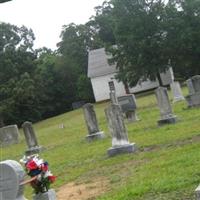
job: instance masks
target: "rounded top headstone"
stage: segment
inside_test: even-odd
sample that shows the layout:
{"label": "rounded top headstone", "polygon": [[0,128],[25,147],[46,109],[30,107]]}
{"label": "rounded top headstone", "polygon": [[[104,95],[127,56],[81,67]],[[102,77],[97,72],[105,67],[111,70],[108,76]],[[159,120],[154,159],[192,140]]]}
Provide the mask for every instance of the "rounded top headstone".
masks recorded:
{"label": "rounded top headstone", "polygon": [[0,162],[0,190],[1,200],[15,200],[19,195],[23,194],[22,187],[21,189],[20,183],[23,179],[25,174],[23,169],[21,165],[17,162],[13,160],[5,160],[7,161]]}

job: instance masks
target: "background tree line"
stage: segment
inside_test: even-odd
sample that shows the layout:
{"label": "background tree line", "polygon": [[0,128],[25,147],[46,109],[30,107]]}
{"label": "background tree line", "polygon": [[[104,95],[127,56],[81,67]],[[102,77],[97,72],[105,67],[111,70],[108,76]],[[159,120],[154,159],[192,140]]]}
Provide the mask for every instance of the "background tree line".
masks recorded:
{"label": "background tree line", "polygon": [[89,101],[93,101],[93,95],[90,81],[87,77],[88,50],[104,47],[113,54],[113,59],[109,62],[115,62],[119,70],[117,78],[132,87],[141,77],[144,79],[149,78],[154,80],[158,73],[166,70],[170,61],[177,77],[185,79],[200,72],[199,64],[200,60],[200,0],[169,0],[168,2],[161,0],[110,0],[95,8],[96,14],[90,18],[88,22],[82,25],[70,24],[64,25],[60,36],[61,40],[57,45],[57,50],[53,51],[47,48],[33,49],[34,39],[35,39],[33,31],[23,26],[19,27],[10,24],[0,23],[0,122],[1,126],[7,124],[16,123],[20,125],[24,120],[36,121],[62,113],[71,109],[72,102],[82,100]]}

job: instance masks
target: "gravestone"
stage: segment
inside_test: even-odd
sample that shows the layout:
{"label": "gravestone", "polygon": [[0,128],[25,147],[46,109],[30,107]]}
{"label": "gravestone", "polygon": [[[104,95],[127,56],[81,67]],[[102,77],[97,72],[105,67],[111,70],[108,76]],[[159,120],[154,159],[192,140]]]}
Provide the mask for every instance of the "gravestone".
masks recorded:
{"label": "gravestone", "polygon": [[196,199],[196,200],[200,200],[200,184],[196,189],[195,191]]}
{"label": "gravestone", "polygon": [[56,193],[54,189],[52,189],[48,190],[48,191],[44,193],[40,193],[33,196],[33,200],[56,200]]}
{"label": "gravestone", "polygon": [[134,95],[132,94],[128,94],[130,95],[126,95],[124,96],[118,97],[118,102],[120,106],[122,111],[125,115],[129,122],[133,122],[138,121],[138,118],[136,114],[136,108],[137,108],[136,104],[136,100]]}
{"label": "gravestone", "polygon": [[39,153],[42,149],[42,147],[38,145],[38,141],[37,140],[36,135],[31,122],[24,122],[22,125],[23,131],[25,136],[26,142],[28,146],[28,151],[27,149],[25,153],[27,156],[30,155]]}
{"label": "gravestone", "polygon": [[173,81],[170,85],[171,90],[173,95],[173,102],[175,103],[176,102],[185,100],[185,98],[183,97],[180,85],[180,83],[176,81],[176,82]]}
{"label": "gravestone", "polygon": [[72,105],[73,110],[81,108],[85,103],[84,101],[76,101],[78,102],[73,102]]}
{"label": "gravestone", "polygon": [[110,91],[109,95],[110,93],[110,99],[112,104],[118,104],[118,99],[116,95],[116,92],[114,91]]}
{"label": "gravestone", "polygon": [[112,147],[108,149],[107,153],[108,153],[109,156],[114,156],[118,154],[125,153],[131,153],[137,150],[135,143],[130,144],[128,140],[128,134],[125,126],[123,117],[120,106],[116,104],[111,104],[105,111],[106,117],[108,122],[110,133],[111,131],[112,139]]}
{"label": "gravestone", "polygon": [[90,141],[91,141],[95,139],[100,139],[104,138],[104,134],[103,132],[99,130],[96,114],[94,110],[94,106],[92,104],[88,103],[83,106],[83,108],[84,116],[88,131],[88,135],[86,137],[87,140]]}
{"label": "gravestone", "polygon": [[187,80],[187,84],[189,92],[189,94],[190,95],[186,96],[187,104],[188,102],[188,107],[199,107],[200,105],[200,75],[195,75],[197,76],[193,76],[191,79]]}
{"label": "gravestone", "polygon": [[157,100],[158,106],[160,110],[160,114],[161,118],[162,119],[158,120],[158,125],[162,125],[167,124],[176,123],[176,116],[173,115],[172,109],[169,99],[167,91],[167,89],[162,87],[160,87],[156,89],[155,92]]}
{"label": "gravestone", "polygon": [[3,200],[26,200],[24,196],[23,195],[24,186],[20,184],[24,179],[25,173],[21,165],[17,162],[13,160],[8,160],[0,162],[0,199]]}
{"label": "gravestone", "polygon": [[19,141],[19,133],[17,125],[8,125],[10,126],[6,126],[2,128],[0,128],[0,144],[4,146],[4,145],[6,146],[12,144],[18,143]]}

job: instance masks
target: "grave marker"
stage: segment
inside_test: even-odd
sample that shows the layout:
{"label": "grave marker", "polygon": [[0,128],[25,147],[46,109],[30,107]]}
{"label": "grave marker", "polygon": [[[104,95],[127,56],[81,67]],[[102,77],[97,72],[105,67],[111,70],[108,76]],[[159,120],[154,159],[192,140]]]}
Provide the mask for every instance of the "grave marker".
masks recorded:
{"label": "grave marker", "polygon": [[26,142],[28,146],[28,150],[25,153],[27,156],[30,155],[39,153],[42,149],[42,147],[38,145],[38,141],[37,140],[36,135],[31,122],[24,122],[22,125],[23,131],[25,136]]}
{"label": "grave marker", "polygon": [[110,156],[114,156],[121,153],[131,153],[137,150],[135,143],[130,144],[128,140],[128,135],[124,122],[120,106],[116,104],[111,104],[105,111],[106,116],[107,118],[109,129],[111,133],[112,137],[112,147],[108,149],[108,155]]}
{"label": "grave marker", "polygon": [[0,162],[0,199],[3,200],[26,200],[23,194],[24,188],[24,186],[20,184],[24,179],[25,173],[21,165],[17,162],[13,160],[8,160]]}
{"label": "grave marker", "polygon": [[2,128],[0,128],[0,144],[4,146],[4,145],[6,146],[11,144],[15,144],[19,142],[19,133],[17,125],[8,125],[10,126],[6,126]]}
{"label": "grave marker", "polygon": [[175,103],[176,102],[185,100],[185,99],[182,94],[181,88],[179,82],[176,81],[176,82],[173,81],[170,85],[173,96],[173,102]]}
{"label": "grave marker", "polygon": [[99,128],[97,120],[96,114],[94,110],[94,106],[92,104],[88,103],[83,106],[83,108],[84,116],[88,131],[88,135],[86,137],[87,140],[90,141],[94,140],[95,139],[100,139],[104,138],[104,134],[103,132],[99,130]]}
{"label": "grave marker", "polygon": [[120,106],[122,111],[125,115],[129,122],[133,122],[138,121],[138,118],[136,114],[136,108],[137,108],[136,104],[136,100],[134,95],[132,94],[128,94],[130,95],[126,95],[124,96],[118,97],[118,102]]}
{"label": "grave marker", "polygon": [[171,105],[169,99],[167,91],[167,89],[162,87],[160,87],[155,90],[155,91],[158,104],[159,110],[160,108],[160,114],[161,118],[162,119],[158,120],[158,125],[162,125],[167,124],[176,123],[176,116],[174,115],[173,114]]}
{"label": "grave marker", "polygon": [[187,84],[189,92],[189,94],[190,95],[186,96],[187,104],[188,102],[188,107],[199,107],[200,105],[200,75],[195,75],[197,76],[193,76],[191,79],[187,80]]}

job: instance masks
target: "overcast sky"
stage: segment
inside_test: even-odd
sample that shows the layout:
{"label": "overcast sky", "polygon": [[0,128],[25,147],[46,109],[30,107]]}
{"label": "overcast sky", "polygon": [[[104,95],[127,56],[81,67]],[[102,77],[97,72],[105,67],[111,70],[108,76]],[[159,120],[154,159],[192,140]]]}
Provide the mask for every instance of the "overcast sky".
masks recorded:
{"label": "overcast sky", "polygon": [[4,22],[13,24],[19,26],[24,25],[29,28],[33,28],[32,29],[35,35],[36,39],[34,43],[36,48],[45,46],[52,49],[56,49],[56,43],[60,42],[59,36],[62,29],[62,25],[66,25],[72,22],[76,24],[83,24],[88,21],[91,16],[95,14],[94,7],[102,4],[104,0],[13,0],[6,3],[0,4],[0,22]]}

